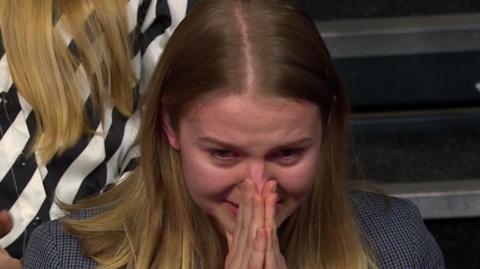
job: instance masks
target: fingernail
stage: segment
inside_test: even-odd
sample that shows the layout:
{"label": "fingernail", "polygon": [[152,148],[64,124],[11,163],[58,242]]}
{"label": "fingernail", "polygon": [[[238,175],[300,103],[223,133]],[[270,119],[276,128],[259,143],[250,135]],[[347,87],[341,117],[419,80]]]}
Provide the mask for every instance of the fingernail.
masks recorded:
{"label": "fingernail", "polygon": [[277,191],[277,183],[275,182],[272,187],[272,193],[276,193]]}
{"label": "fingernail", "polygon": [[263,232],[261,227],[258,227],[256,230],[256,238],[263,236]]}
{"label": "fingernail", "polygon": [[253,198],[255,204],[257,207],[260,203],[260,197],[258,195],[254,195]]}
{"label": "fingernail", "polygon": [[247,183],[247,188],[249,192],[255,192],[253,191],[254,189],[254,185],[252,181],[249,180],[245,183]]}

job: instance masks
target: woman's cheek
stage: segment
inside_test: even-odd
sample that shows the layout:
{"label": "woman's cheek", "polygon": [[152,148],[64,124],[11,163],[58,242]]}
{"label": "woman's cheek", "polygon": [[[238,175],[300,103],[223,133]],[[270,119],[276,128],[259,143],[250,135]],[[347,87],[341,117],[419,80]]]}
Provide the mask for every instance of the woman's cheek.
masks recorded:
{"label": "woman's cheek", "polygon": [[308,162],[303,165],[289,169],[288,168],[281,172],[282,176],[278,179],[278,183],[283,192],[292,198],[298,199],[302,199],[308,192],[311,188],[313,183],[317,176],[317,168],[314,163]]}
{"label": "woman's cheek", "polygon": [[184,177],[187,187],[193,198],[197,203],[206,199],[210,200],[214,199],[216,200],[224,198],[236,184],[235,170],[231,169],[220,168],[213,165],[207,161],[202,162],[198,161],[185,160],[183,163],[183,169]]}

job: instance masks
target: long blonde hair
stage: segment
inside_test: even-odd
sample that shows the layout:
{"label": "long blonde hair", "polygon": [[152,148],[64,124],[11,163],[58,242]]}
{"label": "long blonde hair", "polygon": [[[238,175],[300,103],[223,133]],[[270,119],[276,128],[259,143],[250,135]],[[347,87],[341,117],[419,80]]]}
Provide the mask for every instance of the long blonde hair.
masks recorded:
{"label": "long blonde hair", "polygon": [[[101,1],[89,0],[81,1],[59,0],[0,0],[0,28],[7,57],[13,80],[18,91],[31,105],[36,118],[36,131],[30,151],[36,153],[42,163],[46,164],[56,154],[60,154],[75,144],[84,135],[92,135],[96,126],[92,126],[94,120],[86,115],[84,98],[90,92],[93,117],[102,121],[105,104],[112,104],[125,116],[131,115],[133,108],[133,98],[132,89],[135,84],[135,79],[131,67],[132,54],[126,19],[126,10],[127,1]],[[73,38],[75,46],[69,48],[70,37]]]}
{"label": "long blonde hair", "polygon": [[280,96],[312,102],[320,107],[325,128],[318,178],[311,193],[303,204],[279,229],[279,240],[289,268],[316,269],[329,268],[358,269],[376,268],[372,257],[363,241],[351,209],[345,177],[346,131],[348,109],[344,87],[334,67],[328,52],[312,21],[285,1],[273,0],[202,0],[178,27],[167,45],[148,89],[140,135],[141,157],[140,166],[124,183],[99,197],[82,203],[72,208],[101,207],[100,213],[86,219],[64,221],[67,229],[80,240],[86,255],[97,261],[101,268],[189,268],[223,268],[227,249],[225,238],[215,229],[209,216],[192,201],[183,180],[179,153],[169,145],[165,136],[163,117],[165,112],[174,131],[178,131],[178,120],[194,107],[200,98],[208,98],[210,92],[228,93],[252,88],[260,94]]}

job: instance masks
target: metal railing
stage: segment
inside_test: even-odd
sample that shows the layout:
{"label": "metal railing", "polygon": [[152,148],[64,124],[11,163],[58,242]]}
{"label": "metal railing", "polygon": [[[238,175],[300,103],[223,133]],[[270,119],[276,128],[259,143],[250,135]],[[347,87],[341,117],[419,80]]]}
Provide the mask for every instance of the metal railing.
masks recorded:
{"label": "metal railing", "polygon": [[410,200],[417,205],[422,216],[425,219],[459,218],[470,217],[476,217],[480,216],[480,179],[475,179],[471,180],[462,180],[435,182],[407,183],[398,183],[382,184],[381,187],[388,193],[393,196]]}

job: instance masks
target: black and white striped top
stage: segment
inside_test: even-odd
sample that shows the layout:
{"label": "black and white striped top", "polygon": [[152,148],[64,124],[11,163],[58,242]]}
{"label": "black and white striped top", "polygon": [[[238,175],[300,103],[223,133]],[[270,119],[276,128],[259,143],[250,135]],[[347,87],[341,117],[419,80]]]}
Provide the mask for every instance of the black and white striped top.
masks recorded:
{"label": "black and white striped top", "polygon": [[[16,89],[10,73],[7,58],[0,41],[0,209],[8,209],[13,218],[14,224],[13,230],[0,240],[0,246],[4,247],[14,257],[22,256],[30,232],[42,222],[59,217],[63,215],[54,200],[70,203],[84,197],[99,193],[106,185],[118,182],[132,168],[135,158],[138,154],[135,144],[136,136],[139,125],[139,111],[135,112],[130,118],[126,118],[110,105],[106,105],[103,121],[97,120],[95,136],[84,138],[62,155],[53,159],[45,166],[38,166],[35,156],[27,155],[29,145],[35,132],[35,118],[31,107]],[[130,35],[137,37],[134,43],[134,56],[132,64],[139,81],[140,92],[144,89],[168,39],[176,26],[185,15],[192,0],[129,0],[127,10]],[[74,40],[62,29],[61,16],[55,23],[56,30],[60,31],[68,46],[74,45]],[[91,108],[89,100],[89,89],[86,90],[84,107],[87,111]]]}

